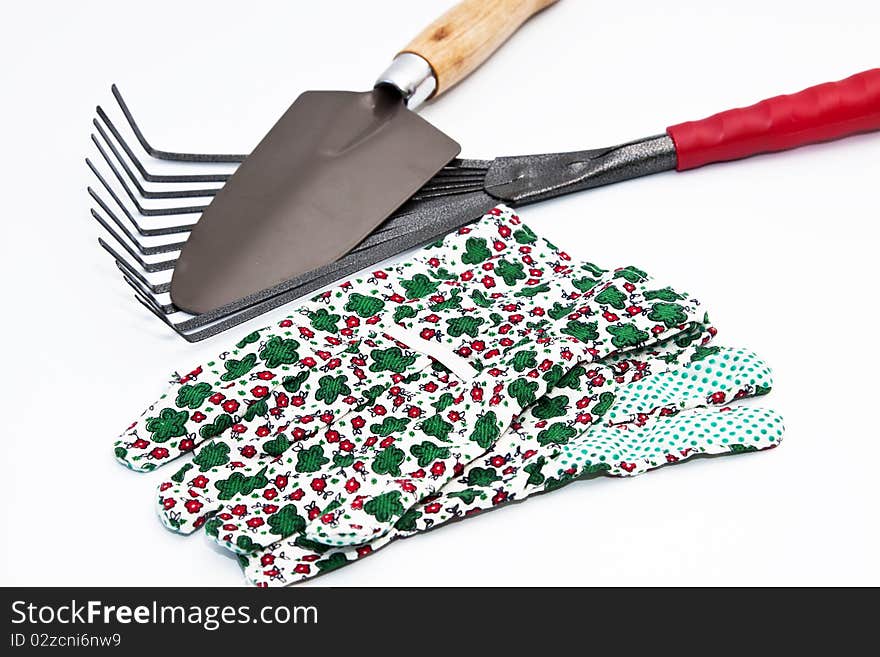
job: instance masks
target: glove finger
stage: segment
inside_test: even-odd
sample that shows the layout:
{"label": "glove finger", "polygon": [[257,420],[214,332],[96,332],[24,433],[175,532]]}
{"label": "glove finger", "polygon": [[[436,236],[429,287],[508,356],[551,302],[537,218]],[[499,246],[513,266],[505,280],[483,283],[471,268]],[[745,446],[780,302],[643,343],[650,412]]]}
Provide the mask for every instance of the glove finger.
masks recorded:
{"label": "glove finger", "polygon": [[218,511],[222,508],[222,504],[208,487],[208,479],[204,475],[198,474],[188,477],[193,464],[186,464],[168,481],[163,482],[157,487],[156,507],[157,513],[163,525],[168,529],[177,533],[190,534],[200,528]]}
{"label": "glove finger", "polygon": [[114,445],[116,458],[129,468],[140,471],[149,471],[190,452],[201,443],[227,433],[235,425],[244,425],[268,412],[273,390],[292,381],[300,381],[335,363],[334,357],[349,345],[336,337],[331,349],[316,349],[314,343],[321,340],[313,330],[306,331],[312,337],[307,340],[294,336],[301,328],[284,319],[282,333],[261,335],[259,330],[242,339],[233,351],[207,363],[179,381],[157,402],[144,411],[140,419],[131,425]]}
{"label": "glove finger", "polygon": [[784,428],[781,416],[772,410],[743,407],[725,409],[699,408],[662,418],[639,430],[628,428],[624,425],[604,425],[592,431],[581,441],[564,446],[559,459],[559,473],[578,474],[588,468],[602,468],[608,475],[633,476],[665,464],[678,462],[697,455],[737,453],[767,449],[776,446],[782,439]]}
{"label": "glove finger", "polygon": [[311,542],[301,537],[276,543],[258,551],[239,557],[246,580],[251,584],[258,587],[284,586],[300,582],[343,567],[365,557],[382,548],[393,540],[393,535],[386,535],[367,545],[336,548],[326,546]]}
{"label": "glove finger", "polygon": [[689,361],[683,366],[642,378],[634,378],[630,384],[621,388],[607,418],[610,423],[632,422],[640,425],[650,421],[652,415],[667,415],[684,409],[705,405],[720,405],[747,397],[767,394],[773,385],[772,372],[766,362],[750,351],[716,346],[711,347],[697,346]]}

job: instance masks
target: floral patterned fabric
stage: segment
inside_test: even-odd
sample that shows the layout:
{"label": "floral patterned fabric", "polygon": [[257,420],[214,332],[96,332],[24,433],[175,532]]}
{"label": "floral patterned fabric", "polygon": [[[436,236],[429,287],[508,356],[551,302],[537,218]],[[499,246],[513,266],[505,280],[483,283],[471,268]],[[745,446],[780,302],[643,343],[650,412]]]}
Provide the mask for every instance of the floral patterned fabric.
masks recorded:
{"label": "floral patterned fabric", "polygon": [[[194,369],[130,426],[115,446],[117,458],[132,469],[148,471],[194,451],[194,457],[160,486],[157,502],[162,520],[173,531],[188,533],[202,527],[222,545],[240,554],[250,581],[259,584],[289,583],[347,563],[400,536],[588,474],[632,474],[695,454],[769,447],[779,441],[776,416],[735,418],[733,426],[748,426],[766,439],[755,444],[723,440],[699,406],[769,390],[769,373],[752,355],[706,346],[715,330],[706,325],[697,300],[657,283],[632,266],[608,272],[588,263],[577,263],[522,225],[513,211],[500,206],[471,227],[466,227],[408,261],[347,282],[308,301],[275,328],[253,332],[228,353]],[[684,381],[705,367],[730,372],[730,382],[711,379],[698,385]]]}
{"label": "floral patterned fabric", "polygon": [[571,483],[601,475],[630,476],[698,456],[747,453],[774,447],[782,440],[782,419],[772,411],[750,407],[730,407],[728,402],[766,394],[772,383],[769,368],[753,354],[740,350],[705,346],[708,332],[693,347],[683,349],[670,342],[654,353],[645,353],[615,362],[615,399],[602,422],[590,423],[582,401],[590,392],[590,372],[568,376],[551,393],[520,415],[510,430],[485,455],[461,468],[457,476],[435,495],[423,499],[395,523],[395,531],[367,545],[336,549],[298,537],[283,540],[240,559],[248,581],[258,586],[286,585],[340,568],[377,551],[395,539],[426,531],[455,519],[462,518]]}

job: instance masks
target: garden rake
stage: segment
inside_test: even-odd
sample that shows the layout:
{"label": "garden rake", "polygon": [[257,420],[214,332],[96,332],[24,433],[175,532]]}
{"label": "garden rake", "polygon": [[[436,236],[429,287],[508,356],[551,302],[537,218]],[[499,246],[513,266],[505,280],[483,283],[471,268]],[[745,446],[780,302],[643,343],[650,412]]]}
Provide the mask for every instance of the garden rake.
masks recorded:
{"label": "garden rake", "polygon": [[[245,159],[245,154],[174,153],[154,148],[143,135],[117,87],[111,88],[127,129],[135,138],[127,140],[105,111],[98,106],[92,138],[108,176],[89,159],[85,160],[98,181],[98,191],[87,189],[96,205],[90,214],[111,235],[116,247],[99,237],[99,243],[110,254],[139,301],[184,339],[195,343],[409,249],[427,244],[479,218],[499,203],[518,206],[658,172],[686,169],[880,129],[880,69],[872,69],[838,82],[822,84],[788,96],[778,96],[749,107],[726,111],[705,119],[671,126],[664,133],[611,147],[574,152],[497,158],[490,160],[453,158],[360,242],[338,259],[233,303],[199,314],[185,313],[170,300],[168,273],[173,271],[198,218],[231,175],[230,169]],[[198,174],[156,174],[143,164],[144,160],[197,163],[200,167]],[[190,216],[181,222],[155,225],[160,217]],[[148,200],[180,201],[167,207],[152,207]],[[140,156],[132,146],[135,141],[141,148]]]}

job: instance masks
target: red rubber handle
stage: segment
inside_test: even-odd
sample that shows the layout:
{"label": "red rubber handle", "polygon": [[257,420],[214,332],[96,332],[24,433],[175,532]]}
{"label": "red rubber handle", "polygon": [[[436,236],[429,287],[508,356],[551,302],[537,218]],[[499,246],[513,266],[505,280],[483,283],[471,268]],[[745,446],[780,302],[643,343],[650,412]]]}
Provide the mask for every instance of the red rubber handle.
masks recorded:
{"label": "red rubber handle", "polygon": [[858,133],[880,129],[880,69],[871,69],[843,80],[814,86],[795,94],[773,97],[751,106],[722,112],[701,120],[683,123],[667,128],[667,134],[674,140],[677,156],[677,170],[681,171],[698,167],[709,163],[738,159],[765,152],[779,151],[817,142],[832,140]]}

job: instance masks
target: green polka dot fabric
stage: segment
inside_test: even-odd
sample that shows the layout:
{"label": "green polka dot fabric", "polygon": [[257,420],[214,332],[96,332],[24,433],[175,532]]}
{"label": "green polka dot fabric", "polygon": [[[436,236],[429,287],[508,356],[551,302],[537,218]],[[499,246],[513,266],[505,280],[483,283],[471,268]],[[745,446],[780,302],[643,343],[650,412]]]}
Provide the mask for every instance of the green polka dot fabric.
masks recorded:
{"label": "green polka dot fabric", "polygon": [[534,234],[511,209],[499,206],[478,222],[421,251],[406,262],[347,281],[303,303],[277,326],[256,331],[219,356],[188,371],[123,434],[114,446],[117,460],[133,470],[148,471],[177,460],[184,464],[159,486],[156,502],[161,520],[172,531],[188,534],[201,528],[223,547],[238,554],[249,581],[259,586],[287,584],[351,563],[395,539],[587,476],[628,476],[697,455],[754,451],[774,446],[781,437],[781,420],[770,412],[729,406],[732,401],[767,393],[771,385],[769,369],[753,354],[712,345],[715,332],[699,302],[684,292],[657,283],[635,266],[608,270],[578,261]]}
{"label": "green polka dot fabric", "polygon": [[781,440],[783,429],[781,420],[771,411],[725,406],[728,402],[768,393],[773,383],[769,366],[746,350],[720,349],[716,352],[679,370],[646,379],[621,387],[605,422],[580,440],[563,445],[557,463],[557,474],[577,473],[607,464],[606,475],[632,476],[662,465],[700,454],[722,454],[732,451],[752,451],[773,447]]}

